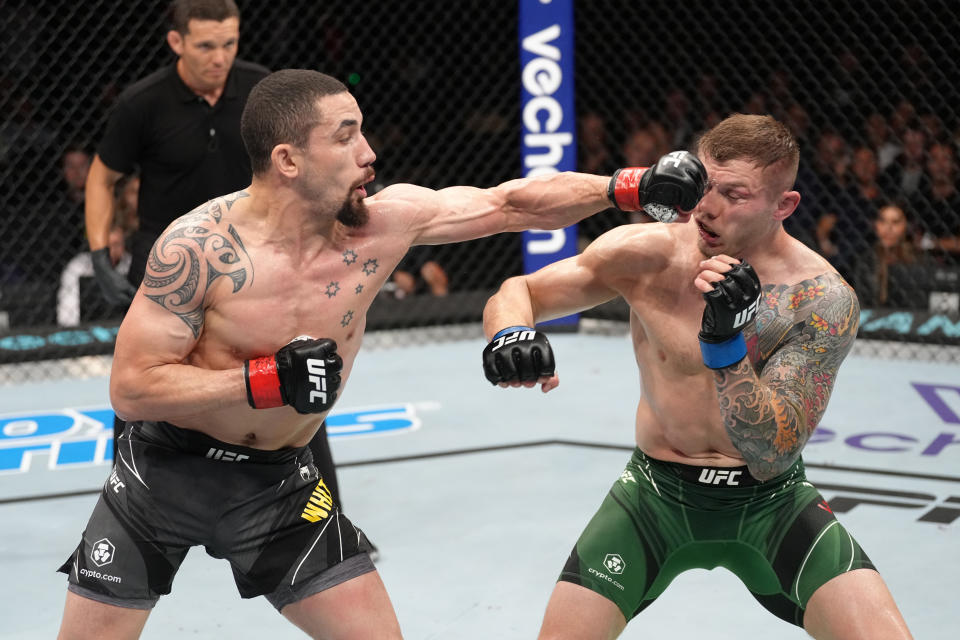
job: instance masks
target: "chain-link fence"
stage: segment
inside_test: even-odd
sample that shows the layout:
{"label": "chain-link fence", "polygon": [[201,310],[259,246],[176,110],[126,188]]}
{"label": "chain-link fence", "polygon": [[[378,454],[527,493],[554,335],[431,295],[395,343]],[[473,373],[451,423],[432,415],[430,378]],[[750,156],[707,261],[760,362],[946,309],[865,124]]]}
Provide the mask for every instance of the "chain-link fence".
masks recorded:
{"label": "chain-link fence", "polygon": [[[646,165],[668,150],[689,146],[697,133],[732,111],[772,114],[788,123],[802,143],[801,207],[788,222],[789,230],[826,256],[856,287],[866,310],[863,334],[936,343],[960,342],[960,200],[957,161],[960,120],[958,93],[960,12],[952,0],[801,1],[780,3],[762,0],[610,2],[600,0],[575,3],[575,73],[580,171],[607,173],[622,165]],[[0,363],[109,353],[121,310],[106,306],[79,255],[84,251],[83,184],[86,168],[118,93],[133,81],[175,60],[164,39],[169,26],[166,1],[7,0],[0,9]],[[461,0],[455,3],[291,0],[277,4],[241,0],[241,57],[271,68],[301,67],[321,69],[348,83],[363,109],[367,134],[377,152],[378,183],[411,182],[435,188],[458,184],[489,186],[520,175],[520,85],[516,1]],[[522,270],[520,237],[506,234],[473,242],[415,250],[371,310],[370,329],[478,323],[483,302],[501,280]],[[585,243],[626,218],[607,211],[579,225]],[[433,264],[444,273],[447,286],[434,289]],[[623,309],[613,306],[605,315],[623,318]]]}

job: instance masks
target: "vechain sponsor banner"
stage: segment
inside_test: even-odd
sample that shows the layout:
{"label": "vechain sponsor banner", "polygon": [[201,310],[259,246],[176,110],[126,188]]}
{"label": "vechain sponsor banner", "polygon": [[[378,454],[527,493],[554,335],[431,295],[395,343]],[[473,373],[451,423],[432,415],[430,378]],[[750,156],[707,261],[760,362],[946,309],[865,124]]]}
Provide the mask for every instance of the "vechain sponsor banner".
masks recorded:
{"label": "vechain sponsor banner", "polygon": [[[576,170],[573,44],[573,0],[519,0],[519,26],[522,96],[522,139],[523,173],[526,177]],[[564,229],[547,231],[533,230],[523,232],[524,272],[530,273],[550,263],[576,254],[576,224]],[[574,315],[552,321],[553,325],[576,325],[579,316]]]}

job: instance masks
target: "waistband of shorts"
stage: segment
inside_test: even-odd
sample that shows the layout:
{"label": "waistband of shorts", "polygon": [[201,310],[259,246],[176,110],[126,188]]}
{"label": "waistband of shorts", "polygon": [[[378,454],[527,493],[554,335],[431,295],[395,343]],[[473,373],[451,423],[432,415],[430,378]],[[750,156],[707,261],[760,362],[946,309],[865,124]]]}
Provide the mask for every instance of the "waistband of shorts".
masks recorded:
{"label": "waistband of shorts", "polygon": [[758,480],[750,474],[747,465],[732,467],[697,466],[670,461],[666,461],[650,457],[638,448],[633,455],[638,461],[648,463],[659,470],[678,477],[685,482],[699,487],[723,489],[740,488],[747,488],[761,485],[767,487],[775,486],[796,476],[798,472],[802,474],[803,468],[802,459],[798,459],[792,466],[781,474],[766,481]]}
{"label": "waistband of shorts", "polygon": [[275,464],[284,464],[302,458],[307,447],[290,447],[274,450],[264,450],[223,442],[199,431],[179,427],[167,422],[139,421],[127,423],[128,427],[132,427],[134,436],[149,442],[167,445],[185,454],[205,457],[213,461],[228,462],[241,462]]}

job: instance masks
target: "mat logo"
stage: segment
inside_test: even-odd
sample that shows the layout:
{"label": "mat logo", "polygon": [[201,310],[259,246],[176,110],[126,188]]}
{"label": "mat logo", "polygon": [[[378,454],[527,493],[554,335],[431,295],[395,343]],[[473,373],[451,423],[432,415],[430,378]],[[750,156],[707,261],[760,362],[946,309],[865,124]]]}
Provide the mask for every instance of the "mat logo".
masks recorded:
{"label": "mat logo", "polygon": [[393,405],[383,405],[330,412],[326,419],[327,429],[329,437],[345,437],[382,435],[403,433],[419,429],[422,423],[414,404],[397,404]]}
{"label": "mat logo", "polygon": [[[885,431],[876,431],[842,434],[837,430],[822,425],[818,426],[808,442],[808,446],[832,442],[841,438],[844,444],[861,451],[881,453],[887,455],[894,453],[917,453],[921,456],[930,457],[959,453],[956,445],[960,445],[960,398],[960,387],[954,384],[910,382],[912,386],[940,421],[941,426],[933,431],[924,431],[919,428],[911,428],[909,432]],[[916,426],[925,426],[929,421],[925,419]]]}
{"label": "mat logo", "polygon": [[626,565],[622,558],[619,554],[613,553],[615,554],[607,554],[603,563],[605,568],[613,574],[619,575],[623,573]]}
{"label": "mat logo", "polygon": [[624,470],[620,477],[620,481],[625,484],[627,484],[630,482],[637,484],[637,480],[636,479],[630,470]]}
{"label": "mat logo", "polygon": [[99,568],[109,564],[114,560],[115,554],[115,547],[111,541],[107,538],[103,538],[94,543],[90,556],[92,560]]}
{"label": "mat logo", "polygon": [[[0,474],[24,473],[41,465],[54,471],[84,465],[109,464],[113,458],[113,411],[106,406],[90,409],[77,409],[69,408],[44,412],[12,414],[0,414]],[[404,433],[421,428],[421,421],[413,404],[390,404],[330,412],[326,419],[329,437],[354,437]],[[214,449],[208,456],[220,460],[239,461],[246,456]],[[435,409],[436,403],[420,406]]]}
{"label": "mat logo", "polygon": [[40,413],[0,415],[0,474],[28,472],[38,459],[45,460],[48,469],[68,468],[83,464],[106,464],[112,460],[113,412],[107,408],[90,409],[64,409]]}
{"label": "mat logo", "polygon": [[869,508],[879,507],[896,509],[906,514],[911,512],[918,515],[915,520],[940,525],[950,525],[960,519],[960,496],[948,496],[944,497],[924,492],[880,489],[873,486],[861,487],[817,482],[816,486],[821,493],[828,495],[826,509],[832,513],[841,514],[848,513],[856,507]]}
{"label": "mat logo", "polygon": [[742,471],[733,471],[721,469],[703,468],[697,481],[705,484],[718,485],[724,482],[729,486],[739,486],[738,476],[742,474]]}

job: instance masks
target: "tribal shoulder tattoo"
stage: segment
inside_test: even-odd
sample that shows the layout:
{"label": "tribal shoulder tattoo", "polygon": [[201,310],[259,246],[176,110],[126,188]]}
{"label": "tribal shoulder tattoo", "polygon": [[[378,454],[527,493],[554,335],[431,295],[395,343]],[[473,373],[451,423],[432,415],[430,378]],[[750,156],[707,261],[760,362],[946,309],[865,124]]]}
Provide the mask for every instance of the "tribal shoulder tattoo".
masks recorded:
{"label": "tribal shoulder tattoo", "polygon": [[220,277],[232,279],[232,292],[235,293],[253,280],[253,264],[236,229],[230,224],[222,222],[223,215],[237,200],[248,196],[245,190],[208,202],[178,219],[155,243],[150,254],[144,279],[145,295],[181,319],[192,331],[194,338],[199,337],[204,319],[205,294],[213,281]]}
{"label": "tribal shoulder tattoo", "polygon": [[761,302],[754,326],[745,331],[750,357],[729,368],[715,371],[715,381],[726,431],[754,474],[761,479],[767,479],[785,471],[795,462],[824,413],[841,363],[852,347],[859,325],[859,305],[852,289],[838,274],[828,273],[794,285],[764,285]]}

